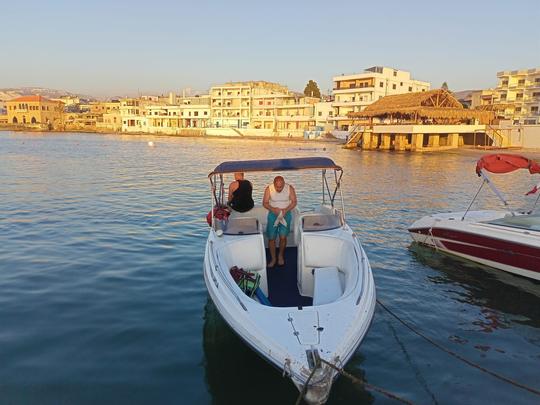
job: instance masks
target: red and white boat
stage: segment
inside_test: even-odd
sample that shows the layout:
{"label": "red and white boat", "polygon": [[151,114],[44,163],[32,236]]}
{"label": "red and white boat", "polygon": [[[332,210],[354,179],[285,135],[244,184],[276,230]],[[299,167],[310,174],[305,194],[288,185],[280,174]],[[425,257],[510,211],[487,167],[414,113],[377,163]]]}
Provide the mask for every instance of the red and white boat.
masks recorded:
{"label": "red and white boat", "polygon": [[[508,204],[504,197],[487,176],[487,172],[496,173],[508,173],[521,169],[527,169],[532,174],[540,174],[540,164],[522,156],[509,154],[491,154],[483,157],[477,162],[476,172],[483,180],[480,188],[466,211],[429,215],[415,222],[408,230],[415,242],[432,247],[442,252],[452,254],[485,265],[536,280],[540,280],[540,212],[535,210],[540,194],[536,199],[534,206],[530,211],[514,212],[508,209]],[[469,211],[484,184],[487,184],[503,203],[506,209],[499,211],[493,210]],[[540,190],[540,183],[526,194],[534,194]]]}

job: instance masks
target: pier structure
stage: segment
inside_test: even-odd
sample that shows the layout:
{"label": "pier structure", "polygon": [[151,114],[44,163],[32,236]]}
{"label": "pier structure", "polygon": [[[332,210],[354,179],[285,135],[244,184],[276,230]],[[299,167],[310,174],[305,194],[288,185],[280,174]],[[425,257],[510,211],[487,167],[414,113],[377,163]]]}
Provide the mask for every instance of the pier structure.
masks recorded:
{"label": "pier structure", "polygon": [[466,145],[478,145],[494,147],[509,147],[509,141],[506,136],[491,125],[495,116],[493,111],[465,109],[449,92],[443,89],[422,92],[387,96],[373,103],[360,112],[350,113],[349,117],[355,121],[346,144],[348,148],[360,147],[364,149],[425,151],[451,149]]}

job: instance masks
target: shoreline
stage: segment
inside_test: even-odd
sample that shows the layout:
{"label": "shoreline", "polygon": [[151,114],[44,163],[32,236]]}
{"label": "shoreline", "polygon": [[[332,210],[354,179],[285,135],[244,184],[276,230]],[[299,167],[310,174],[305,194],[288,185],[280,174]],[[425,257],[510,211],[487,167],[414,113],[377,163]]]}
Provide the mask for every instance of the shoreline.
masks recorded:
{"label": "shoreline", "polygon": [[323,137],[315,139],[307,139],[302,137],[270,136],[243,135],[241,136],[215,135],[175,134],[159,133],[137,132],[101,131],[93,130],[83,130],[79,129],[67,130],[48,130],[29,128],[16,128],[0,127],[0,132],[13,132],[48,133],[77,133],[90,134],[107,135],[140,136],[174,137],[179,138],[197,138],[220,139],[236,139],[259,140],[295,142],[307,143],[320,142],[336,144],[344,144],[343,140],[337,138]]}
{"label": "shoreline", "polygon": [[[72,130],[46,130],[30,128],[14,128],[0,127],[0,132],[38,133],[43,134],[67,134],[71,133],[80,134],[115,135],[140,137],[143,136],[185,138],[217,139],[238,140],[251,140],[262,141],[304,143],[309,144],[320,143],[336,145],[345,145],[345,141],[337,138],[323,137],[315,139],[308,139],[300,137],[262,136],[250,135],[242,136],[214,135],[174,134],[158,133],[136,132],[98,131],[76,129]],[[509,147],[505,148],[485,148],[468,145],[456,148],[446,149],[440,149],[416,151],[416,153],[450,153],[458,151],[465,151],[469,152],[473,151],[498,153],[521,151],[538,152],[540,148]],[[396,152],[411,153],[411,151],[406,151],[384,150],[379,149],[373,150],[364,150],[360,147],[350,148],[356,151]]]}

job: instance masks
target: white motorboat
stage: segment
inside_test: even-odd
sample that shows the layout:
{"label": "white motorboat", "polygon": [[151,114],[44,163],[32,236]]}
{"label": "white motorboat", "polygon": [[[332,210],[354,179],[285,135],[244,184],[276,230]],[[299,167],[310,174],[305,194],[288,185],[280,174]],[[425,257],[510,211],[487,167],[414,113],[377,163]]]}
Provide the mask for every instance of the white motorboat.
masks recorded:
{"label": "white motorboat", "polygon": [[[320,157],[224,162],[217,166],[209,175],[213,195],[211,223],[204,259],[204,277],[209,294],[219,312],[232,329],[256,352],[290,378],[309,404],[325,403],[338,372],[326,362],[342,368],[363,340],[373,317],[376,297],[373,277],[368,259],[355,234],[345,221],[341,182],[344,171],[330,159]],[[245,213],[232,212],[228,218],[218,212],[224,205],[224,174],[239,172],[279,172],[311,169],[322,170],[322,202],[311,212],[301,212],[295,209],[285,255],[285,267],[267,268],[267,239],[264,232],[267,220],[267,210],[257,206]],[[251,291],[230,274],[235,266],[248,272],[257,282],[253,281]],[[330,191],[329,179],[335,183]],[[341,200],[339,208],[334,203]]]}
{"label": "white motorboat", "polygon": [[[484,265],[540,281],[540,213],[535,211],[538,197],[532,209],[527,211],[516,212],[508,209],[508,203],[501,193],[490,180],[487,173],[508,173],[520,169],[527,169],[532,174],[540,173],[540,164],[521,156],[509,154],[491,154],[483,157],[477,162],[476,173],[483,179],[480,188],[466,211],[431,215],[424,217],[411,225],[409,231],[414,241],[434,248],[442,252],[449,253]],[[495,210],[469,211],[484,184],[487,184],[502,202],[507,209],[499,211]],[[534,194],[540,188],[539,184],[527,194]]]}

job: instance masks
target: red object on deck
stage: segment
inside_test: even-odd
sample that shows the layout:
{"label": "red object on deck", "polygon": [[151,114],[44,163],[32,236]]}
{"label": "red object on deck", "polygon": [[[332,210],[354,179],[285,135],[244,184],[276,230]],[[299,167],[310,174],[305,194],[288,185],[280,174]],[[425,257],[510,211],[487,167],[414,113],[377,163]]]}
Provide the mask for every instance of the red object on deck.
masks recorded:
{"label": "red object on deck", "polygon": [[[228,219],[230,213],[226,207],[214,207],[213,211],[215,219],[222,220]],[[212,223],[212,211],[209,211],[206,217],[207,222],[210,227]]]}
{"label": "red object on deck", "polygon": [[483,169],[493,173],[508,173],[520,169],[528,169],[531,174],[540,173],[540,164],[523,156],[510,154],[491,154],[485,156],[478,160],[476,168],[476,172],[479,176],[482,169]]}

